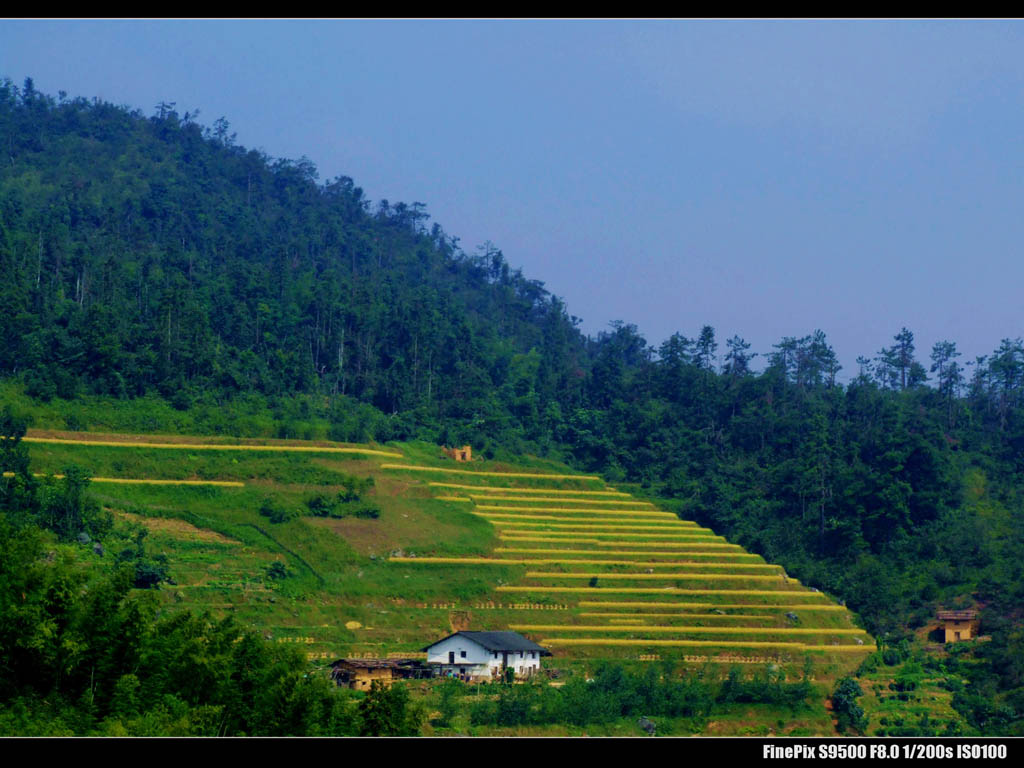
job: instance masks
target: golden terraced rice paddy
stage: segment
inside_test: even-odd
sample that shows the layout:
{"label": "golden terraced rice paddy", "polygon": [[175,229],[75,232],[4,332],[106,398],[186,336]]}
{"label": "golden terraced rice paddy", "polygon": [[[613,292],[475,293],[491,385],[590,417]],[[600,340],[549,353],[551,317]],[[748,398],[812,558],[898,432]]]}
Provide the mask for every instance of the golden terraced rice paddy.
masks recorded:
{"label": "golden terraced rice paddy", "polygon": [[188,442],[127,441],[88,439],[72,439],[31,436],[24,436],[23,441],[27,443],[36,443],[65,445],[171,449],[178,450],[247,451],[259,451],[279,453],[307,452],[312,453],[335,453],[368,455],[401,458],[401,453],[386,451],[365,447],[294,445],[264,445],[242,444],[207,444]]}
{"label": "golden terraced rice paddy", "polygon": [[[233,607],[284,643],[301,624],[310,654],[411,653],[451,627],[520,631],[554,650],[557,662],[621,657],[646,661],[670,656],[685,663],[784,663],[798,668],[808,653],[823,664],[848,665],[875,647],[845,608],[711,530],[602,482],[599,477],[513,466],[506,472],[432,464],[429,448],[413,447],[423,458],[422,464],[380,463],[403,454],[373,446],[220,443],[221,438],[35,433],[24,439],[40,444],[33,468],[60,471],[69,457],[100,470],[93,479],[104,504],[153,528],[153,546],[167,546],[174,556],[175,594],[185,605]],[[300,506],[311,493],[337,489],[331,467],[376,477],[380,520],[322,520],[305,517],[276,527],[257,512],[263,496],[271,493],[284,504]],[[231,543],[195,540],[191,527],[180,543],[170,542],[170,521],[179,517],[202,530],[221,530]],[[286,561],[294,575],[283,586],[268,583],[258,575],[273,560]],[[359,622],[357,630],[333,621],[338,615]],[[285,587],[294,590],[287,601],[270,599]],[[313,453],[365,454],[365,458],[317,456]],[[227,457],[220,451],[250,451]]]}
{"label": "golden terraced rice paddy", "polygon": [[[384,469],[461,473],[467,483],[426,482],[435,499],[454,503],[493,525],[500,544],[489,555],[457,557],[392,557],[392,561],[421,564],[423,568],[504,563],[527,567],[518,583],[494,585],[497,597],[541,606],[553,602],[569,605],[554,623],[551,615],[537,614],[539,622],[520,619],[506,625],[473,628],[518,630],[563,656],[657,658],[665,652],[677,659],[711,661],[754,655],[759,662],[802,661],[804,656],[857,659],[875,649],[873,639],[856,625],[847,609],[789,576],[780,565],[771,564],[693,521],[686,521],[652,503],[594,482],[594,476],[492,472],[383,464]],[[558,487],[568,478],[595,486],[591,490]]]}

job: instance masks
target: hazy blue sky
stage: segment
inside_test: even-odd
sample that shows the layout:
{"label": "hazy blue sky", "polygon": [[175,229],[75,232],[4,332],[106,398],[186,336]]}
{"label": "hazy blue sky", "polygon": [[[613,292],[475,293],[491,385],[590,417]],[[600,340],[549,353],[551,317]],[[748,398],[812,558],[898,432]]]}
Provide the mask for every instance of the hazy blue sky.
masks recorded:
{"label": "hazy blue sky", "polygon": [[20,83],[28,75],[44,93],[94,97],[151,111],[160,100],[175,101],[180,111],[200,109],[203,124],[225,115],[241,142],[277,157],[310,157],[324,178],[349,175],[375,200],[418,202],[470,252],[488,239],[502,249],[508,261],[561,297],[592,335],[616,319],[633,322],[655,346],[676,330],[693,337],[705,323],[715,326],[720,343],[738,333],[764,354],[781,338],[825,330],[850,376],[858,355],[872,356],[904,326],[914,331],[922,363],[940,338],[957,341],[966,361],[996,349],[1001,338],[1024,335],[1024,258],[1024,25],[1018,22],[218,21],[0,21],[0,75]]}

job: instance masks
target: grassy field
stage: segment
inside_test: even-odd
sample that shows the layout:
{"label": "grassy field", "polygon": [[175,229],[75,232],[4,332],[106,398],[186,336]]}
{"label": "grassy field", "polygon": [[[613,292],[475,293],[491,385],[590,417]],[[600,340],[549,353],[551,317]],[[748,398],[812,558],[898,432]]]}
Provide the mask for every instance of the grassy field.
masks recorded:
{"label": "grassy field", "polygon": [[[875,646],[846,609],[712,531],[606,485],[599,477],[575,474],[555,462],[528,457],[517,463],[482,461],[456,465],[435,446],[421,443],[381,446],[310,441],[46,429],[28,433],[33,473],[58,476],[75,464],[95,477],[89,493],[115,514],[119,538],[145,527],[147,553],[167,555],[174,584],[162,584],[157,597],[169,605],[234,617],[275,642],[301,644],[315,666],[343,656],[417,655],[426,644],[458,629],[515,629],[554,650],[547,667],[582,674],[597,660],[644,662],[672,658],[687,666],[772,666],[797,680],[809,657],[823,699],[829,682],[853,669]],[[349,478],[374,478],[365,500],[380,509],[377,518],[312,516],[307,502],[314,496],[337,494]],[[754,727],[718,717],[707,733],[784,732],[766,711]],[[294,518],[276,524],[259,512],[269,504],[291,512]],[[820,733],[828,717],[815,715],[796,730]],[[286,567],[283,579],[272,567],[276,561]]]}

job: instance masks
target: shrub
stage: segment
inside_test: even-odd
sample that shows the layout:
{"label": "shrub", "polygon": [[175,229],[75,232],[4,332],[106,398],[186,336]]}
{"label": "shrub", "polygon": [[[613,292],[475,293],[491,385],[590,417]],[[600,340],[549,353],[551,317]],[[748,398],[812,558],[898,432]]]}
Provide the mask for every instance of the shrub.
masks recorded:
{"label": "shrub", "polygon": [[889,689],[900,692],[905,692],[915,690],[917,686],[917,682],[913,679],[905,676],[900,676],[888,685]]}
{"label": "shrub", "polygon": [[183,388],[179,388],[171,395],[170,402],[173,408],[179,411],[186,411],[192,406],[192,399],[187,390]]}
{"label": "shrub", "polygon": [[435,723],[441,727],[450,727],[459,709],[459,698],[465,695],[466,684],[455,678],[446,678],[439,687],[440,699],[439,707],[440,717]]}
{"label": "shrub", "polygon": [[408,692],[402,684],[386,686],[375,680],[371,683],[371,688],[358,706],[361,736],[411,736],[419,734],[423,718],[423,710],[411,703]]}
{"label": "shrub", "polygon": [[849,729],[858,733],[863,734],[868,724],[868,719],[860,705],[856,701],[857,697],[863,696],[863,691],[853,678],[847,677],[838,681],[832,695],[833,710],[837,717],[837,728],[842,733]]}
{"label": "shrub", "polygon": [[323,517],[330,516],[336,506],[334,502],[326,496],[321,494],[317,494],[306,501],[307,507],[314,516]]}
{"label": "shrub", "polygon": [[164,581],[170,582],[167,557],[161,554],[156,556],[151,560],[140,560],[135,565],[135,574],[133,584],[136,588],[145,589],[154,588]]}
{"label": "shrub", "polygon": [[162,582],[174,583],[169,574],[169,562],[167,556],[162,554],[150,558],[146,556],[144,541],[149,532],[144,528],[140,527],[133,536],[134,546],[123,549],[115,558],[116,563],[126,565],[130,575],[130,581],[135,588],[144,589],[156,588]]}
{"label": "shrub", "polygon": [[371,504],[363,504],[353,510],[352,514],[356,517],[361,518],[377,519],[380,515],[380,508]]}
{"label": "shrub", "polygon": [[281,523],[290,521],[298,517],[298,512],[290,509],[286,509],[275,502],[270,497],[266,497],[263,501],[259,511],[261,515],[269,518],[272,523]]}
{"label": "shrub", "polygon": [[[320,517],[343,518],[347,517],[370,518],[378,518],[380,514],[380,508],[368,502],[359,503],[361,494],[368,485],[364,482],[349,478],[359,484],[359,488],[348,486],[333,499],[323,494],[318,494],[306,500],[306,505],[312,515]],[[372,478],[368,478],[372,483]]]}
{"label": "shrub", "polygon": [[878,652],[874,652],[865,658],[859,667],[856,673],[857,676],[861,676],[865,674],[869,674],[877,670],[880,662],[881,662],[880,654]]}
{"label": "shrub", "polygon": [[266,577],[273,580],[278,580],[286,578],[289,574],[286,565],[280,561],[275,561],[266,568]]}

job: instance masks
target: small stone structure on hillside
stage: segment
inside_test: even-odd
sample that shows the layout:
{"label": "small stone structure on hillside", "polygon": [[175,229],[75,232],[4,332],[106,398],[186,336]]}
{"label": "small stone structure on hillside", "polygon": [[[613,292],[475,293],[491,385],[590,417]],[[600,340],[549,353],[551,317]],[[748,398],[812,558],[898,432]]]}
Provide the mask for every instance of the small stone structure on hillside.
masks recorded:
{"label": "small stone structure on hillside", "polygon": [[443,453],[458,462],[467,462],[472,461],[472,450],[470,445],[465,445],[460,448],[455,448],[443,447]]}

